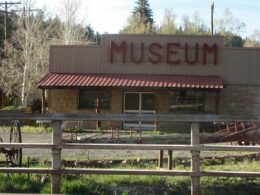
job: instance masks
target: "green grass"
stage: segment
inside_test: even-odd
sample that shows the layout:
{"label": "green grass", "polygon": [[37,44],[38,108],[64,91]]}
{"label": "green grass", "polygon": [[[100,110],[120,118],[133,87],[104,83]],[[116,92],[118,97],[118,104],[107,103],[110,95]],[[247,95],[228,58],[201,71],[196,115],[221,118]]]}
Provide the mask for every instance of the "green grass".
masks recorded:
{"label": "green grass", "polygon": [[[61,192],[67,194],[115,194],[163,194],[167,195],[174,194],[190,194],[190,177],[149,176],[138,176],[116,175],[64,175],[62,177]],[[221,177],[201,177],[201,194],[206,195],[224,194],[235,195],[244,195],[248,194],[257,195],[260,191],[260,178]],[[0,192],[11,193],[50,193],[50,175],[47,181],[43,183],[41,181],[41,175],[34,174],[28,179],[26,174],[10,174],[8,177],[7,174],[0,174]],[[226,159],[224,164],[209,160],[204,160],[201,166],[201,170],[214,170],[237,171],[260,171],[260,165],[259,161],[251,160],[247,159],[241,162],[235,162],[230,159]],[[110,168],[117,168],[138,169],[142,168],[149,169],[156,169],[156,164],[142,163],[141,164],[129,165],[111,165]],[[188,166],[179,165],[173,169],[180,170],[190,170]]]}
{"label": "green grass", "polygon": [[23,174],[13,174],[8,176],[7,174],[0,174],[0,190],[1,192],[10,193],[29,193],[33,192],[36,193],[40,193],[48,186],[49,188],[49,184],[41,184],[40,178],[42,177],[38,176],[35,176],[37,175],[31,176],[28,180],[27,175]]}
{"label": "green grass", "polygon": [[7,106],[1,109],[1,110],[8,111],[25,111],[28,107],[20,105],[14,105],[10,106]]}
{"label": "green grass", "polygon": [[[37,134],[42,133],[50,133],[52,132],[52,128],[50,127],[34,126],[22,126],[21,128],[21,132],[24,133],[33,133]],[[0,132],[2,132],[9,133],[11,128],[10,126],[0,126]]]}

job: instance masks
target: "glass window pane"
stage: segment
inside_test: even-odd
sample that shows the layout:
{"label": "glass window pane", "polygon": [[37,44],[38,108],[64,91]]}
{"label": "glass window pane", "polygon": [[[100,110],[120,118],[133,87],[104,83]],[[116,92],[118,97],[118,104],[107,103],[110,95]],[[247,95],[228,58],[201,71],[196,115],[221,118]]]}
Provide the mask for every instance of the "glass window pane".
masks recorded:
{"label": "glass window pane", "polygon": [[101,108],[106,109],[110,108],[111,95],[110,90],[104,90],[100,91],[100,98]]}
{"label": "glass window pane", "polygon": [[183,113],[190,113],[188,114],[195,113],[200,113],[204,112],[204,105],[205,103],[204,92],[200,91],[196,91],[182,90],[180,91],[172,91],[169,93],[170,107],[170,111],[174,112]]}
{"label": "glass window pane", "polygon": [[139,110],[139,93],[126,93],[125,96],[125,110]]}
{"label": "glass window pane", "polygon": [[110,108],[111,96],[110,90],[94,90],[80,89],[79,92],[79,108],[96,108],[97,98],[99,93],[100,99],[100,105],[101,109],[106,109]]}
{"label": "glass window pane", "polygon": [[90,90],[79,90],[79,108],[95,108],[96,106],[96,91]]}
{"label": "glass window pane", "polygon": [[149,94],[143,93],[142,96],[142,105],[141,103],[142,107],[142,110],[155,110],[155,94]]}

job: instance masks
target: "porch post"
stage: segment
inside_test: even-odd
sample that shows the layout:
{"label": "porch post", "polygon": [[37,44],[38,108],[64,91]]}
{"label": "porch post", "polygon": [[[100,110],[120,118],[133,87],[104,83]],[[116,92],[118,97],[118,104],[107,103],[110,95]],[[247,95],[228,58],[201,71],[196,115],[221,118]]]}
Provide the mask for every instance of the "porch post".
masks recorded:
{"label": "porch post", "polygon": [[45,89],[42,89],[41,92],[41,96],[42,100],[41,104],[42,102],[41,108],[42,106],[41,110],[42,108],[41,112],[43,113],[46,113],[46,108],[45,104],[46,100],[45,95]]}
{"label": "porch post", "polygon": [[[97,92],[96,105],[96,114],[100,114],[100,92]],[[96,121],[96,130],[100,130],[101,128],[101,121]]]}

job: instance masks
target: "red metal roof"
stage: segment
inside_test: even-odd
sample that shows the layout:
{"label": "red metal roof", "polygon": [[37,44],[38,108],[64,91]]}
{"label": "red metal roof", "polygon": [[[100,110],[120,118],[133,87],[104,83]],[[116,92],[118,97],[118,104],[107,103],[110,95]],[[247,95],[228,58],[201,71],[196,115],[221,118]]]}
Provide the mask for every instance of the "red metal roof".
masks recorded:
{"label": "red metal roof", "polygon": [[43,88],[49,88],[72,87],[158,87],[181,88],[210,88],[214,89],[223,88],[223,83],[221,77],[217,76],[206,76],[184,75],[161,75],[139,74],[69,74],[53,73],[49,73],[41,79],[38,83],[38,87]]}

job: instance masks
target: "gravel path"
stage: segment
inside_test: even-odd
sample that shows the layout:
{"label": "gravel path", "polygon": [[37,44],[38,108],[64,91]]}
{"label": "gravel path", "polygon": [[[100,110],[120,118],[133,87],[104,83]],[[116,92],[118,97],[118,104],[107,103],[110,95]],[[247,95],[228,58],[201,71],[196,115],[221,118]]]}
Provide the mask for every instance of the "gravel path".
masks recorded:
{"label": "gravel path", "polygon": [[[152,151],[130,150],[96,150],[78,149],[76,150],[68,149],[62,151],[62,158],[67,159],[79,159],[83,160],[94,159],[126,159],[133,158],[131,159],[144,158],[157,158],[158,154],[158,151]],[[22,139],[23,143],[51,143],[52,141],[52,136],[50,133],[46,134],[45,133],[43,134],[22,134]],[[38,158],[43,160],[46,159],[50,159],[51,157],[51,151],[48,149],[29,149],[25,148],[27,149],[23,149],[23,154],[24,156],[28,156],[32,158]],[[2,137],[3,141],[6,142],[8,141],[9,134],[0,132],[0,137]]]}

